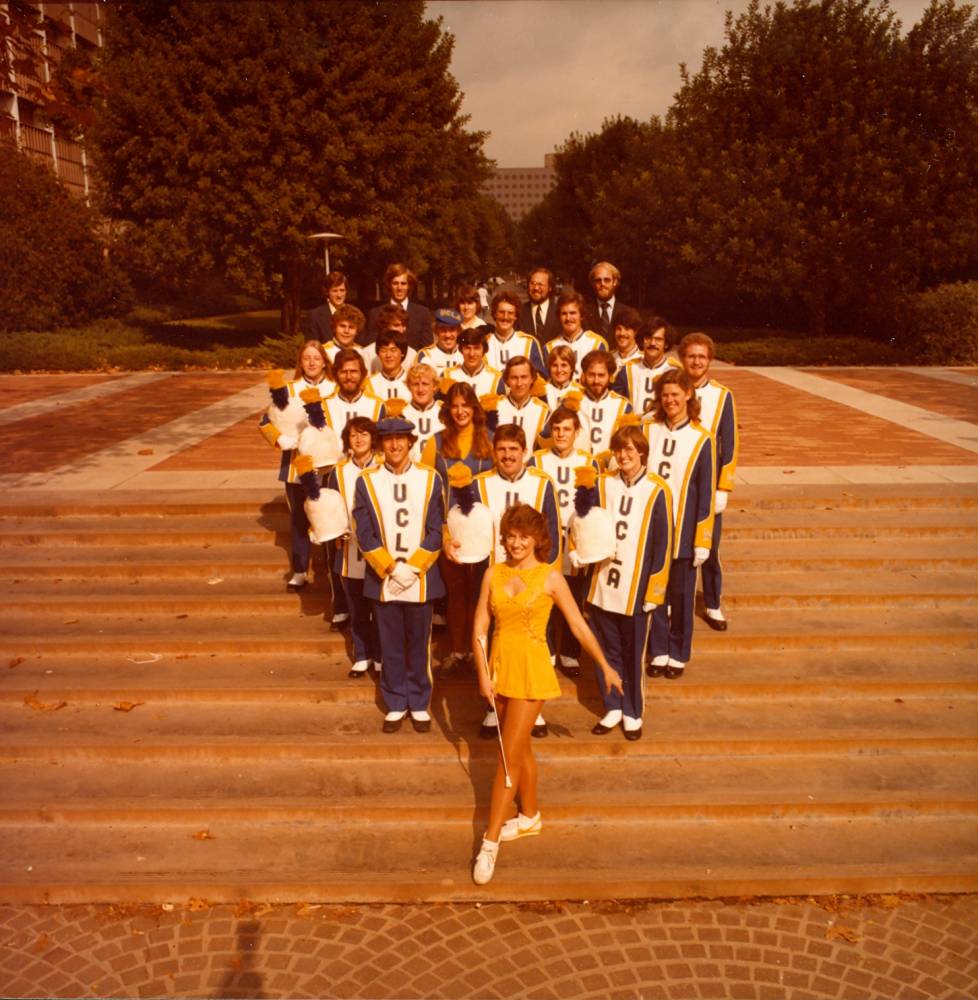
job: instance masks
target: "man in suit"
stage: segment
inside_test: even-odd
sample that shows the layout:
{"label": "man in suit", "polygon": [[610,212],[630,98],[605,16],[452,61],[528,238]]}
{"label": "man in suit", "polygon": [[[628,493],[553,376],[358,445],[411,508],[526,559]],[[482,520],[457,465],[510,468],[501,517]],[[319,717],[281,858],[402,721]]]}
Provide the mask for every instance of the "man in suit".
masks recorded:
{"label": "man in suit", "polygon": [[527,275],[527,289],[529,301],[522,305],[517,322],[517,331],[533,334],[542,345],[560,334],[561,327],[555,304],[555,281],[553,273],[545,268],[536,268]]}
{"label": "man in suit", "polygon": [[585,318],[584,328],[601,334],[610,343],[614,343],[614,331],[618,314],[625,304],[617,299],[617,289],[620,283],[621,273],[615,266],[608,262],[599,262],[593,266],[589,274],[589,281],[594,292],[595,299],[589,304]]}
{"label": "man in suit", "polygon": [[322,290],[326,303],[310,311],[307,318],[307,338],[325,344],[333,338],[333,315],[339,307],[345,304],[348,292],[348,284],[345,274],[340,271],[331,271],[323,281]]}
{"label": "man in suit", "polygon": [[[384,282],[389,292],[389,303],[398,306],[404,310],[407,322],[407,345],[416,351],[433,343],[431,313],[427,308],[413,300],[417,292],[417,278],[404,264],[395,263],[388,266],[385,273]],[[364,344],[373,344],[379,331],[379,316],[382,306],[388,303],[382,303],[369,311]]]}

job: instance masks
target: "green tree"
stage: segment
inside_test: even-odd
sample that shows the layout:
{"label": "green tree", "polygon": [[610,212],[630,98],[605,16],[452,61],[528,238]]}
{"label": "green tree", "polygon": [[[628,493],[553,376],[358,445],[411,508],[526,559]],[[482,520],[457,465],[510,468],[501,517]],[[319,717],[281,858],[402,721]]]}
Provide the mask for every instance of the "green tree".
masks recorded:
{"label": "green tree", "polygon": [[100,72],[104,93],[92,131],[111,216],[131,222],[133,254],[142,269],[162,279],[180,280],[214,270],[256,294],[281,293],[283,331],[297,330],[303,273],[322,253],[307,237],[318,231],[338,232],[346,239],[333,247],[333,257],[356,272],[376,276],[393,257],[418,266],[438,240],[435,226],[446,202],[474,201],[489,165],[482,152],[483,134],[466,130],[459,89],[449,70],[453,40],[438,21],[426,20],[422,2],[209,2],[150,0],[114,8]]}
{"label": "green tree", "polygon": [[0,143],[0,330],[46,330],[70,324],[82,324],[94,318],[121,313],[132,303],[129,286],[98,237],[99,219],[81,200],[69,194],[46,166],[36,163],[7,143]]}
{"label": "green tree", "polygon": [[830,308],[884,301],[965,263],[978,245],[978,24],[971,7],[936,0],[906,38],[887,4],[858,0],[782,0],[762,10],[756,0],[736,21],[728,14],[725,45],[705,50],[701,71],[691,76],[683,67],[683,85],[667,118],[681,150],[687,180],[684,258],[690,265],[719,264],[741,289],[800,299],[807,305],[812,331],[823,333]]}

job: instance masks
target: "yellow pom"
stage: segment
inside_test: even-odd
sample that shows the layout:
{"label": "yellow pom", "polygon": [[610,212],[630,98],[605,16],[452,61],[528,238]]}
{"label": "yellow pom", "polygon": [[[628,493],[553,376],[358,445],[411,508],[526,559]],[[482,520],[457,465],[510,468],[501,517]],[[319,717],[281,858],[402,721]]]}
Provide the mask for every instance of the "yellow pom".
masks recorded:
{"label": "yellow pom", "polygon": [[547,394],[547,382],[538,373],[531,389],[531,394],[540,398],[545,398]]}
{"label": "yellow pom", "polygon": [[449,484],[452,488],[462,488],[471,484],[473,480],[471,469],[462,462],[457,462],[450,467],[447,471]]}
{"label": "yellow pom", "polygon": [[615,422],[614,431],[630,426],[641,426],[641,419],[636,413],[625,413]]}
{"label": "yellow pom", "polygon": [[407,401],[399,397],[393,397],[385,402],[385,412],[388,417],[394,417],[398,418],[402,416],[407,403]]}
{"label": "yellow pom", "polygon": [[295,470],[299,476],[312,472],[314,469],[313,458],[308,455],[300,455],[296,460],[295,465]]}
{"label": "yellow pom", "polygon": [[300,392],[300,396],[304,404],[312,404],[321,402],[322,398],[319,389],[316,387],[308,387]]}
{"label": "yellow pom", "polygon": [[285,387],[288,381],[284,371],[279,369],[268,372],[266,378],[270,389],[277,389]]}
{"label": "yellow pom", "polygon": [[595,485],[597,476],[596,470],[590,465],[575,468],[575,486],[590,489]]}
{"label": "yellow pom", "polygon": [[259,430],[262,435],[270,445],[275,446],[280,435],[280,431],[271,423],[267,423],[259,426]]}
{"label": "yellow pom", "polygon": [[439,383],[438,390],[441,395],[446,395],[455,381],[449,375],[445,374],[442,377]]}
{"label": "yellow pom", "polygon": [[480,397],[479,401],[482,408],[486,413],[492,412],[497,410],[499,401],[502,397],[500,395],[490,393]]}
{"label": "yellow pom", "polygon": [[574,412],[579,411],[581,403],[583,399],[583,395],[580,391],[574,390],[565,395],[560,401],[561,405]]}

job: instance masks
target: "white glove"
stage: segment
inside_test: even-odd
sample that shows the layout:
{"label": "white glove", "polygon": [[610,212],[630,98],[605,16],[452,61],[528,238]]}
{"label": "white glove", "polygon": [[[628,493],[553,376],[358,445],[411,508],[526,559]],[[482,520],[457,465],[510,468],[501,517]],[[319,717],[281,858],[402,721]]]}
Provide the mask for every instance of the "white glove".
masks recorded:
{"label": "white glove", "polygon": [[577,550],[572,548],[568,553],[568,560],[574,569],[579,569],[586,564],[582,563]]}
{"label": "white glove", "polygon": [[642,608],[643,612],[646,613],[654,612],[658,605],[648,602],[644,602]]}
{"label": "white glove", "polygon": [[709,556],[709,549],[696,547],[698,548],[694,548],[694,554],[692,564],[694,568],[698,568],[702,566]]}
{"label": "white glove", "polygon": [[399,593],[410,588],[415,581],[419,572],[416,568],[405,562],[397,562],[389,574],[391,590],[395,593]]}
{"label": "white glove", "polygon": [[715,514],[722,514],[725,510],[727,506],[729,491],[721,490],[717,490],[715,494]]}
{"label": "white glove", "polygon": [[297,438],[285,434],[281,434],[276,441],[277,446],[283,451],[294,450],[298,444]]}

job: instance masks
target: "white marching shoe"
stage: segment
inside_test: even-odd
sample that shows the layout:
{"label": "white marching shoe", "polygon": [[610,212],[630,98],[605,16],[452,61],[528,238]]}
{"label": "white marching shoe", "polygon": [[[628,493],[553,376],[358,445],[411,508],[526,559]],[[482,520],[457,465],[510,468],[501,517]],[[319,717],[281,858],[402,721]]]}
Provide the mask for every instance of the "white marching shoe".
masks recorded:
{"label": "white marching shoe", "polygon": [[542,832],[542,819],[539,811],[532,817],[520,813],[515,817],[505,822],[501,829],[500,842],[507,842],[538,835]]}
{"label": "white marching shoe", "polygon": [[485,885],[492,879],[499,850],[499,842],[493,842],[484,838],[473,868],[473,881],[478,885]]}

